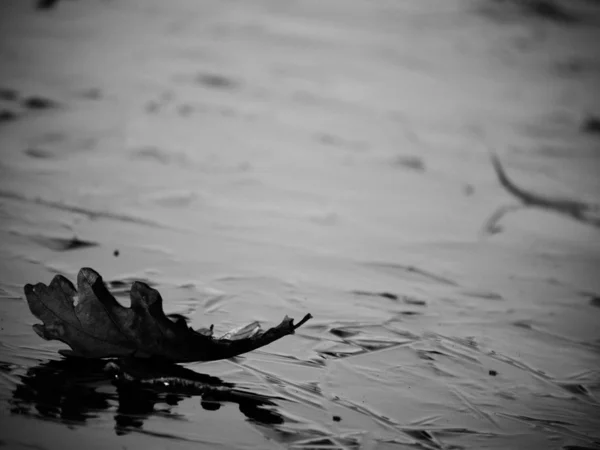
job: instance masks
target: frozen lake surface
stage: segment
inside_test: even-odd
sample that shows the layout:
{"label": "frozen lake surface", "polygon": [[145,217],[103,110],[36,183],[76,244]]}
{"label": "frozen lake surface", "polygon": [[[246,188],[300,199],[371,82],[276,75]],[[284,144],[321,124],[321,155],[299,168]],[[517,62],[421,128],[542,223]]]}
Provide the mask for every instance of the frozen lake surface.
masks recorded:
{"label": "frozen lake surface", "polygon": [[[508,1],[445,0],[220,1],[172,0],[66,1],[49,10],[35,10],[30,2],[3,0],[0,11],[0,444],[8,448],[108,448],[365,449],[600,448],[600,230],[538,209],[517,211],[502,218],[500,233],[482,236],[482,226],[497,207],[515,202],[497,182],[487,148],[495,148],[513,179],[535,191],[600,203],[600,134],[585,122],[600,110],[600,6],[588,0],[566,2],[564,15],[528,11]],[[299,319],[309,312],[315,317],[292,335],[234,360],[184,365],[188,368],[272,399],[272,405],[260,408],[146,390],[120,391],[97,369],[60,361],[61,342],[41,340],[30,327],[35,323],[22,294],[25,283],[49,282],[57,272],[73,280],[81,267],[95,268],[125,305],[132,280],[147,280],[163,294],[166,312],[186,315],[194,329],[213,324],[218,334],[256,320],[268,329],[287,315]]]}

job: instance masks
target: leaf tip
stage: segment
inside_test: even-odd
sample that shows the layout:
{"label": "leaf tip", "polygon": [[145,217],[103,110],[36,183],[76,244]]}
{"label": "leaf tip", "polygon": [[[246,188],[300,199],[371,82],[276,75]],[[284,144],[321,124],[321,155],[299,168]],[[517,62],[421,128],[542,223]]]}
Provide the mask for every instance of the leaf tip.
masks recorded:
{"label": "leaf tip", "polygon": [[74,285],[68,279],[63,276],[59,274],[54,277],[51,281],[49,288],[52,290],[57,290],[67,294],[72,295],[76,293],[76,289]]}
{"label": "leaf tip", "polygon": [[25,295],[26,301],[27,301],[29,305],[35,298],[36,297],[35,288],[32,284],[26,284],[23,289],[23,291]]}
{"label": "leaf tip", "polygon": [[87,267],[83,267],[85,268],[81,268],[78,274],[78,284],[81,284],[82,281],[84,281],[92,287],[98,280],[103,280],[99,273],[92,269]]}

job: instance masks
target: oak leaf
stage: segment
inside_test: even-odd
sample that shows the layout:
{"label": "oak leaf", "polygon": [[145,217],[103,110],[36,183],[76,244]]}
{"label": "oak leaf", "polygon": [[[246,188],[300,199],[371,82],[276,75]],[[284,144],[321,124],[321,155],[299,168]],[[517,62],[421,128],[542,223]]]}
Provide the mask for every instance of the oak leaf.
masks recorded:
{"label": "oak leaf", "polygon": [[291,318],[285,317],[279,325],[265,331],[255,322],[218,338],[213,337],[212,329],[194,330],[188,327],[184,319],[172,320],[164,314],[160,293],[143,282],[135,281],[130,290],[131,307],[123,307],[112,295],[97,272],[89,268],[81,268],[77,278],[77,290],[68,279],[60,275],[55,276],[48,286],[42,283],[25,285],[24,290],[30,311],[44,323],[33,325],[35,332],[45,340],[59,340],[70,346],[72,350],[61,350],[60,354],[91,358],[123,357],[158,358],[172,362],[208,361],[230,358],[257,349],[294,332],[300,326],[312,317],[309,313],[296,326]]}

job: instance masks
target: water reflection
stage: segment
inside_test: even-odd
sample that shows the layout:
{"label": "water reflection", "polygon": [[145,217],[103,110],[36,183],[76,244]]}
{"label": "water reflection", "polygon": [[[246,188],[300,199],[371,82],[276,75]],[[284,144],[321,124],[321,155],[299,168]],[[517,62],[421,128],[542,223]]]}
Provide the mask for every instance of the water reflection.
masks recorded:
{"label": "water reflection", "polygon": [[133,430],[142,428],[145,420],[152,416],[177,418],[176,406],[185,398],[198,397],[204,410],[217,411],[224,402],[239,404],[239,409],[248,419],[263,424],[270,425],[283,423],[283,417],[272,408],[276,405],[271,398],[236,388],[234,384],[225,382],[217,377],[195,372],[176,365],[166,363],[130,361],[109,362],[101,360],[86,360],[75,358],[67,358],[62,360],[45,362],[29,369],[13,392],[11,403],[11,413],[34,416],[46,420],[59,421],[74,425],[83,425],[105,413],[114,411],[115,429],[118,434],[124,434]]}

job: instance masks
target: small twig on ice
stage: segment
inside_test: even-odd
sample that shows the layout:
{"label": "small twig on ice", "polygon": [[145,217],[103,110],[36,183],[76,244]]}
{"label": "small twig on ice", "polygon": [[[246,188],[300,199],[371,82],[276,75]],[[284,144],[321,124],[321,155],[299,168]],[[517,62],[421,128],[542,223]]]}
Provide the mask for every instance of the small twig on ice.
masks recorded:
{"label": "small twig on ice", "polygon": [[548,196],[528,191],[516,185],[507,175],[495,151],[490,148],[490,155],[493,167],[500,183],[505,189],[519,200],[523,205],[503,206],[494,212],[484,225],[484,232],[491,234],[498,232],[499,230],[497,223],[504,215],[517,209],[530,207],[543,209],[547,210],[570,217],[578,221],[600,228],[600,205],[595,205],[572,199]]}

